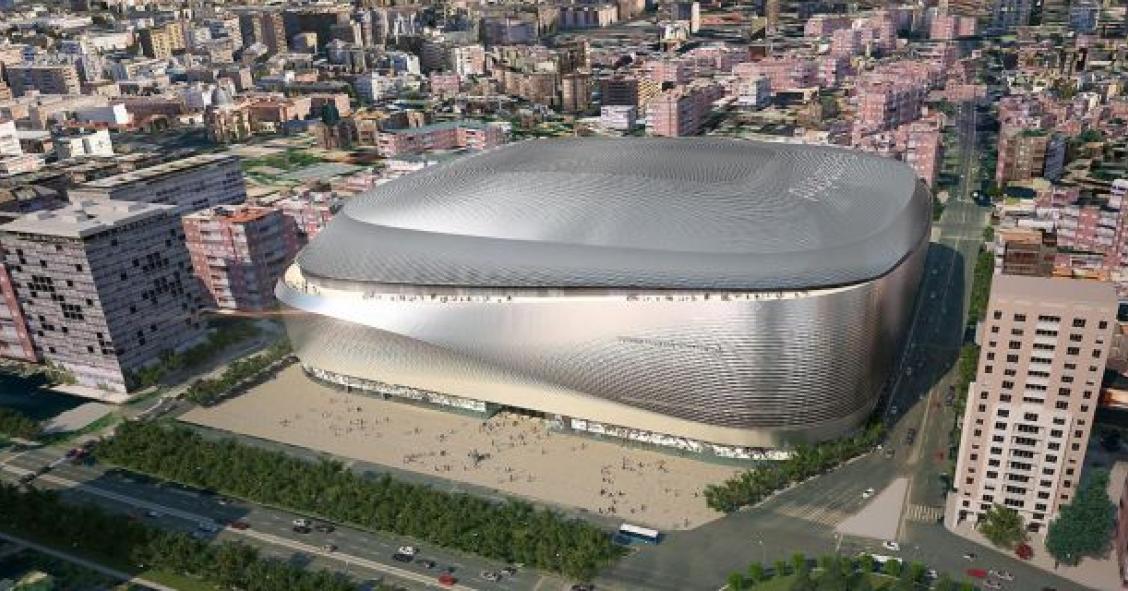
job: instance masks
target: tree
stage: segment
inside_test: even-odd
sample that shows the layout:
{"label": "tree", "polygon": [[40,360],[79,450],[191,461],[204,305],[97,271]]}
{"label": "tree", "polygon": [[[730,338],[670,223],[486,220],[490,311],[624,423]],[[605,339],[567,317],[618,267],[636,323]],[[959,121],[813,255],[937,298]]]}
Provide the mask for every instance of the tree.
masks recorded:
{"label": "tree", "polygon": [[727,587],[728,591],[743,591],[744,587],[744,579],[742,574],[738,572],[733,572],[729,574],[727,581]]}
{"label": "tree", "polygon": [[1095,470],[1085,484],[1081,486],[1072,502],[1062,508],[1057,519],[1050,525],[1046,540],[1047,551],[1059,562],[1069,565],[1076,565],[1086,556],[1095,556],[1103,554],[1110,542],[1112,529],[1114,525],[1116,509],[1107,494],[1109,475],[1108,470]]}
{"label": "tree", "polygon": [[901,571],[901,562],[896,559],[889,559],[884,563],[882,571],[886,574],[895,577],[899,576]]}
{"label": "tree", "polygon": [[843,561],[836,557],[830,556],[827,560],[822,573],[819,577],[817,583],[817,591],[848,591],[849,583],[848,563],[844,568]]}
{"label": "tree", "polygon": [[749,565],[747,573],[749,579],[754,583],[758,583],[767,580],[767,574],[764,566],[757,562]]}
{"label": "tree", "polygon": [[809,571],[809,567],[806,556],[802,553],[795,553],[792,557],[792,566],[795,572],[798,574]]}
{"label": "tree", "polygon": [[1015,510],[995,504],[984,515],[978,526],[978,530],[995,546],[1011,550],[1018,544],[1026,541],[1027,534],[1022,516]]}
{"label": "tree", "polygon": [[869,554],[863,554],[859,559],[859,569],[864,573],[871,573],[875,571],[876,562],[873,556]]}
{"label": "tree", "polygon": [[774,566],[775,576],[778,577],[786,576],[790,572],[789,570],[787,561],[781,559],[774,561]]}
{"label": "tree", "polygon": [[789,591],[817,591],[816,585],[812,578],[810,570],[805,568],[805,569],[798,571],[794,579],[789,587]]}

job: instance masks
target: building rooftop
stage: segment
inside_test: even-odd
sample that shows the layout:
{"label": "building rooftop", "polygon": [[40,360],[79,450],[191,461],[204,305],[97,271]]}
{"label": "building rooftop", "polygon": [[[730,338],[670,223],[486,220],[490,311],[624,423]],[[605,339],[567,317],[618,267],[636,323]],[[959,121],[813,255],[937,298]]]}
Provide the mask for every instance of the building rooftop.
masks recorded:
{"label": "building rooftop", "polygon": [[1049,304],[1085,304],[1097,306],[1106,306],[1111,310],[1116,310],[1118,303],[1114,285],[1108,282],[1086,279],[1060,278],[1050,278],[1001,274],[994,276],[991,288],[991,300],[1002,299],[1008,301],[1017,301],[1028,300]]}
{"label": "building rooftop", "polygon": [[582,139],[523,141],[424,169],[383,185],[349,202],[323,233],[300,256],[299,263],[306,276],[393,284],[517,287],[796,289],[845,285],[873,279],[890,271],[928,240],[931,215],[930,194],[908,166],[895,161],[839,148],[706,138]]}
{"label": "building rooftop", "polygon": [[84,201],[70,204],[60,209],[39,211],[26,214],[9,223],[0,225],[0,233],[12,233],[42,235],[72,238],[84,238],[143,219],[164,214],[176,210],[175,206],[140,202],[107,200],[109,201]]}
{"label": "building rooftop", "polygon": [[87,182],[80,186],[77,190],[90,189],[110,189],[139,182],[152,180],[196,167],[228,160],[239,160],[236,156],[225,154],[216,154],[203,154],[132,171]]}

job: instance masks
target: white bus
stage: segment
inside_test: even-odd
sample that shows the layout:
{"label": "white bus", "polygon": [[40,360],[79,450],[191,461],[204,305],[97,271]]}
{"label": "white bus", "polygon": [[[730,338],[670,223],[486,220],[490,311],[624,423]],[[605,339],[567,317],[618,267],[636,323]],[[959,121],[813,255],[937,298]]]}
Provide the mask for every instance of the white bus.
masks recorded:
{"label": "white bus", "polygon": [[657,530],[634,525],[623,522],[618,531],[618,536],[630,541],[638,541],[651,544],[656,544],[660,541],[661,533]]}

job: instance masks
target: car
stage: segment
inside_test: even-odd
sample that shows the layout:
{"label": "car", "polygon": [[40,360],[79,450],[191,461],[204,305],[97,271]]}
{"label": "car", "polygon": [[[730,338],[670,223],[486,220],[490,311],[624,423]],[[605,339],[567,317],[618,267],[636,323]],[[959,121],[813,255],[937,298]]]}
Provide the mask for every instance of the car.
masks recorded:
{"label": "car", "polygon": [[499,581],[502,578],[499,574],[493,571],[482,571],[479,576],[486,581],[495,582]]}
{"label": "car", "polygon": [[297,518],[292,521],[292,525],[295,527],[301,527],[308,528],[312,525],[309,520],[304,518]]}
{"label": "car", "polygon": [[1003,588],[1001,584],[993,580],[986,580],[982,582],[982,586],[987,589],[996,590],[1000,590]]}
{"label": "car", "polygon": [[231,499],[224,497],[221,496],[216,498],[216,501],[219,505],[224,506],[230,505],[232,503]]}
{"label": "car", "polygon": [[233,529],[238,530],[245,530],[250,528],[250,524],[244,520],[236,520],[231,522],[229,526]]}
{"label": "car", "polygon": [[433,569],[437,566],[436,562],[432,560],[426,559],[427,560],[422,560],[417,563],[427,569]]}
{"label": "car", "polygon": [[929,580],[935,580],[939,579],[939,572],[935,569],[928,569],[925,574],[925,577]]}
{"label": "car", "polygon": [[1008,571],[998,571],[992,570],[988,572],[991,576],[1005,581],[1014,581],[1014,576]]}
{"label": "car", "polygon": [[392,559],[398,562],[409,563],[414,559],[413,555],[404,554],[399,552],[397,552],[392,555]]}
{"label": "car", "polygon": [[866,488],[862,493],[862,498],[864,499],[868,499],[875,495],[875,490],[872,488]]}
{"label": "car", "polygon": [[414,557],[418,550],[413,546],[405,545],[401,546],[397,549],[397,553],[406,555]]}
{"label": "car", "polygon": [[512,566],[506,566],[500,570],[500,573],[506,576],[515,576],[518,572],[516,567]]}
{"label": "car", "polygon": [[889,540],[882,543],[882,547],[888,550],[896,552],[900,551],[900,545],[895,541]]}
{"label": "car", "polygon": [[894,415],[897,415],[899,411],[899,407],[896,405],[892,405],[890,408],[889,412]]}
{"label": "car", "polygon": [[590,584],[584,583],[579,583],[571,585],[570,591],[594,591],[594,586]]}
{"label": "car", "polygon": [[1034,553],[1032,548],[1029,544],[1023,543],[1016,546],[1015,551],[1016,556],[1023,560],[1030,560],[1033,556]]}
{"label": "car", "polygon": [[888,458],[893,458],[895,455],[895,449],[893,448],[887,448],[884,452],[885,457]]}
{"label": "car", "polygon": [[974,561],[977,557],[978,556],[974,553],[970,552],[963,554],[963,558],[970,561]]}
{"label": "car", "polygon": [[211,522],[202,521],[197,524],[197,529],[201,531],[209,533],[213,533],[218,532],[219,528],[216,524]]}
{"label": "car", "polygon": [[295,525],[291,528],[293,532],[301,534],[308,534],[312,531],[310,527],[304,526]]}
{"label": "car", "polygon": [[322,549],[325,552],[330,553],[334,552],[339,548],[335,545],[330,543],[323,546]]}
{"label": "car", "polygon": [[988,575],[986,569],[976,568],[970,568],[965,571],[967,575],[973,578],[982,579],[986,578]]}
{"label": "car", "polygon": [[442,573],[438,575],[437,580],[439,584],[449,587],[454,585],[457,583],[457,579],[453,575],[449,573]]}
{"label": "car", "polygon": [[314,527],[315,530],[322,533],[331,533],[335,531],[335,526],[331,524],[327,523],[317,523]]}
{"label": "car", "polygon": [[146,516],[150,518],[155,519],[159,518],[163,516],[163,514],[158,511],[154,510],[150,510],[146,512]]}

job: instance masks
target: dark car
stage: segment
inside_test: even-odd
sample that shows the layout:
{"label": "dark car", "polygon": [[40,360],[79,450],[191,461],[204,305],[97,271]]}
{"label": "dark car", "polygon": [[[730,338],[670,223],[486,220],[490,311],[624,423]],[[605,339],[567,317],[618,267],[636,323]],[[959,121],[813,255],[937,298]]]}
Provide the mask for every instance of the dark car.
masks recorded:
{"label": "dark car", "polygon": [[313,530],[307,526],[297,525],[293,525],[292,529],[295,533],[304,534],[308,534]]}
{"label": "dark car", "polygon": [[335,531],[335,526],[331,524],[327,523],[317,523],[314,527],[315,530],[322,533],[331,533]]}
{"label": "dark car", "polygon": [[246,521],[242,520],[231,521],[230,526],[231,528],[237,530],[245,530],[250,528],[250,524]]}
{"label": "dark car", "polygon": [[412,562],[414,558],[413,556],[406,554],[397,552],[392,555],[392,559],[399,562],[408,563]]}
{"label": "dark car", "polygon": [[506,566],[500,570],[500,573],[506,576],[514,576],[517,572],[517,568],[512,566]]}
{"label": "dark car", "polygon": [[433,569],[438,565],[432,560],[422,560],[418,563],[422,566],[427,569]]}

